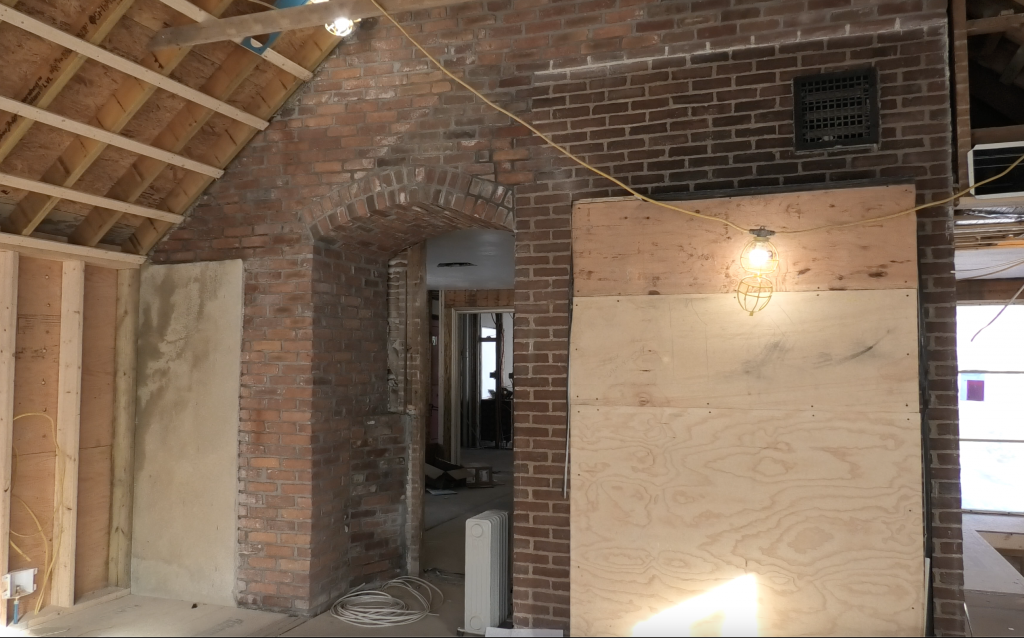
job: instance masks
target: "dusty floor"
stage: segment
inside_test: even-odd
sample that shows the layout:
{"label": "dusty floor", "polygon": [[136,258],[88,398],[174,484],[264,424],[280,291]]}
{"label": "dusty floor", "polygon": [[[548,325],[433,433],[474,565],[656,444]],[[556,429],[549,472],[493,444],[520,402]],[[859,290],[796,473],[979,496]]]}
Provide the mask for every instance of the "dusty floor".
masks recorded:
{"label": "dusty floor", "polygon": [[[438,614],[406,626],[372,629],[357,627],[336,619],[328,613],[306,621],[279,614],[165,599],[128,595],[41,622],[27,630],[10,627],[1,636],[357,636],[456,636],[463,619],[464,586],[460,583],[451,583],[433,578],[432,582],[443,592],[444,602],[438,609]],[[486,464],[494,467],[496,487],[479,489],[460,489],[456,495],[440,496],[425,495],[425,526],[422,567],[460,573],[464,572],[464,545],[465,521],[473,515],[491,509],[512,510],[512,452],[507,450],[463,450],[463,464]]]}

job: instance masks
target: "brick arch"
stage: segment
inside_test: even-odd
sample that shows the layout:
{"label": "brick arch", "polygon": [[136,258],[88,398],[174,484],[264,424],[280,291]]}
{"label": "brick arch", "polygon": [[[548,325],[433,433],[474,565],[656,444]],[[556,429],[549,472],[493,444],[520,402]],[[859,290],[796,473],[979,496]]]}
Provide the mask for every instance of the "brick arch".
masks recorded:
{"label": "brick arch", "polygon": [[470,228],[487,228],[513,231],[513,189],[492,181],[444,167],[422,166],[403,166],[373,171],[362,178],[344,185],[306,207],[299,213],[315,240],[342,246],[349,246],[391,254],[429,238],[449,231]]}

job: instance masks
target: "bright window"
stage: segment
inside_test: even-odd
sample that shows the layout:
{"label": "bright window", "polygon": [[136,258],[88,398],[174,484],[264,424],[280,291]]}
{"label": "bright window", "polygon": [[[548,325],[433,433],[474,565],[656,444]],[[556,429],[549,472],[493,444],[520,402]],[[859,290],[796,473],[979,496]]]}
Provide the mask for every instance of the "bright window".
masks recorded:
{"label": "bright window", "polygon": [[1024,388],[1024,306],[1011,306],[991,325],[975,338],[979,330],[995,317],[1002,306],[960,306],[957,310],[958,338],[961,475],[963,508],[968,510],[1018,512],[1024,512]]}

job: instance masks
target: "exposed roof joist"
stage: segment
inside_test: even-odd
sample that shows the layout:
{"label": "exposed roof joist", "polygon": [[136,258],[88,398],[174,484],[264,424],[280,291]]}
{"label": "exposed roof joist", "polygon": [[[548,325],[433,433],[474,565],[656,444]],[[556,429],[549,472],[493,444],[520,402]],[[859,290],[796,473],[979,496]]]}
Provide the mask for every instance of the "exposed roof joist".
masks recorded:
{"label": "exposed roof joist", "polygon": [[[157,33],[148,45],[151,50],[177,46],[190,46],[198,44],[229,40],[257,35],[317,26],[332,22],[339,17],[346,17],[353,20],[381,16],[381,11],[369,0],[329,0],[325,2],[278,10],[267,11],[217,20],[212,20],[190,25],[166,28]],[[456,4],[461,0],[405,0],[401,2],[392,1],[380,3],[390,10],[397,12],[417,11]]]}

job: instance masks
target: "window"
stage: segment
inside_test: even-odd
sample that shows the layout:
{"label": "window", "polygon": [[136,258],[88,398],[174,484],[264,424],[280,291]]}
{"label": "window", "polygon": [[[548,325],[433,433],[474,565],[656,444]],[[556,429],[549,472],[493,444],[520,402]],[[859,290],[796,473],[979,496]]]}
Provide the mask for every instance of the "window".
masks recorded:
{"label": "window", "polygon": [[872,68],[794,78],[793,90],[794,100],[795,150],[815,150],[846,146],[877,144],[879,140],[879,122],[877,80],[877,71]]}
{"label": "window", "polygon": [[999,312],[1001,306],[959,306],[957,310],[961,473],[963,509],[979,511],[1024,512],[1024,306],[1012,306],[994,323],[971,342],[972,337]]}

